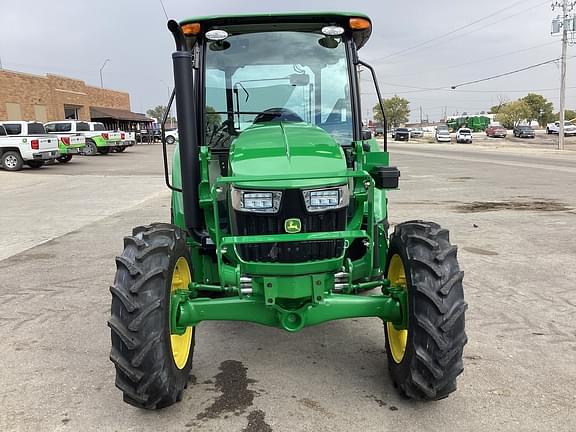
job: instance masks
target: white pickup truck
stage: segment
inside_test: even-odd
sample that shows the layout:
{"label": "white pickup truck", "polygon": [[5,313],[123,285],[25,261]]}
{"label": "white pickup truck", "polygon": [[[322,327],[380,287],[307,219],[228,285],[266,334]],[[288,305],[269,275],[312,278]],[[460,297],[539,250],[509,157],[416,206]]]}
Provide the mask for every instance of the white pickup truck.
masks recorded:
{"label": "white pickup truck", "polygon": [[[62,134],[64,135],[57,135],[59,151],[60,154],[57,160],[62,163],[68,162],[72,159],[72,155],[77,153],[84,147],[85,139],[82,135]],[[14,121],[7,121],[3,123],[9,135],[24,136],[35,135],[52,137],[55,135],[49,134],[43,124],[38,122]]]}
{"label": "white pickup truck", "polygon": [[136,143],[136,133],[134,132],[126,132],[120,131],[123,135],[121,136],[122,144],[114,148],[115,151],[119,153],[124,152],[128,146],[129,147],[134,146]]}
{"label": "white pickup truck", "polygon": [[85,146],[83,152],[84,155],[91,156],[95,155],[96,153],[107,154],[115,147],[119,145],[122,133],[106,131],[105,126],[101,123],[89,122],[74,120],[47,122],[44,126],[49,129],[56,128],[65,129],[70,133],[82,134],[85,138]]}
{"label": "white pickup truck", "polygon": [[44,126],[47,134],[52,134],[58,138],[60,155],[57,159],[60,163],[66,163],[72,160],[73,155],[82,153],[84,149],[86,140],[85,136],[78,133],[71,133],[71,125],[64,123],[62,124],[48,124]]}
{"label": "white pickup truck", "polygon": [[[58,150],[58,138],[39,135],[21,136],[17,134],[8,134],[4,126],[0,123],[0,166],[6,170],[11,171],[20,171],[25,164],[31,168],[40,168],[47,161],[56,159],[60,154]],[[12,133],[17,129],[15,126],[9,127]],[[8,122],[8,124],[13,124],[18,122]],[[34,131],[34,126],[29,129]],[[41,123],[30,122],[40,125]]]}
{"label": "white pickup truck", "polygon": [[108,130],[103,123],[97,122],[88,122],[91,132],[95,132],[100,133],[101,137],[106,141],[106,146],[98,146],[97,151],[102,154],[107,154],[123,146],[123,142],[122,141],[125,137],[123,132],[115,131]]}
{"label": "white pickup truck", "polygon": [[[576,126],[570,122],[565,120],[564,125],[564,135],[567,136],[572,135],[576,135]],[[560,125],[560,121],[556,121],[556,122],[548,124],[546,130],[547,134],[559,134]]]}

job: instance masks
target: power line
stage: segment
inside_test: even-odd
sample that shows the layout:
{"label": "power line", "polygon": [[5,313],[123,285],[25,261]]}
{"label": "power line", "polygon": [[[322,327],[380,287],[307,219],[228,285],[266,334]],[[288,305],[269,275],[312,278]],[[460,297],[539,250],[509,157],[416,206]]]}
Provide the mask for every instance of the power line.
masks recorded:
{"label": "power line", "polygon": [[[519,0],[508,6],[498,10],[488,15],[478,19],[472,22],[459,27],[451,31],[417,44],[392,53],[386,56],[372,60],[372,62],[381,61],[407,52],[408,51],[413,51],[417,49],[430,44],[431,43],[444,38],[485,20],[514,7],[519,4],[525,3],[525,0]],[[503,19],[510,18],[538,6],[549,2],[546,0],[533,7],[521,11],[515,14],[509,16]],[[493,25],[493,23],[486,26]],[[479,30],[476,29],[472,31]],[[471,32],[467,32],[466,34]]]}
{"label": "power line", "polygon": [[[434,69],[428,69],[425,71],[421,71],[413,73],[407,74],[402,74],[403,77],[407,76],[411,76],[420,75],[424,73],[434,72],[446,70],[459,68],[474,64],[482,63],[491,60],[521,53],[543,47],[551,45],[557,43],[554,41],[541,44],[537,45],[523,49],[519,50],[510,51],[493,56],[469,62],[464,63],[460,63],[453,65],[448,66]],[[401,75],[387,75],[392,77]]]}
{"label": "power line", "polygon": [[[458,93],[524,93],[535,92],[554,91],[558,91],[560,88],[541,88],[537,89],[516,89],[512,90],[508,89],[481,90],[458,90]],[[400,92],[382,92],[382,94],[389,94],[387,95],[395,94],[418,93],[428,91],[432,91],[432,89],[428,90],[420,90]],[[452,89],[446,87],[441,89],[435,91],[449,91],[453,93]],[[362,92],[361,95],[375,95],[375,92]],[[566,87],[566,89],[576,89],[576,86],[569,86],[571,87]]]}
{"label": "power line", "polygon": [[160,3],[165,16],[167,21],[169,20],[169,18],[164,5],[162,0],[159,0]]}
{"label": "power line", "polygon": [[504,73],[484,78],[463,83],[456,85],[451,86],[451,89],[455,89],[458,87],[464,86],[481,82],[494,79],[528,70],[558,61],[561,58],[556,58],[547,61],[532,65],[522,68]]}
{"label": "power line", "polygon": [[[402,87],[416,90],[401,91],[399,92],[383,92],[383,94],[397,94],[418,93],[432,91],[454,90],[459,87],[485,81],[495,79],[501,77],[510,75],[558,61],[561,58],[557,58],[532,65],[522,68],[500,74],[477,80],[467,82],[451,86],[440,86],[431,88],[392,83],[385,82],[381,82],[381,84],[396,87]],[[518,90],[498,90],[494,91],[480,90],[475,91],[467,90],[470,92],[514,92]],[[576,58],[576,55],[568,57],[568,59]],[[539,91],[537,90],[527,90],[530,91]],[[548,90],[546,89],[542,89],[541,91]]]}

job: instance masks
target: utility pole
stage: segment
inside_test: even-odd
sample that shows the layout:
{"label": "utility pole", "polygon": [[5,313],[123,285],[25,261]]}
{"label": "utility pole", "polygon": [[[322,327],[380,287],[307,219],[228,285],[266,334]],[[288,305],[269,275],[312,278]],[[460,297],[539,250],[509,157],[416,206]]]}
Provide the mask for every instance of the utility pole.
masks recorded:
{"label": "utility pole", "polygon": [[561,41],[562,45],[560,68],[560,100],[559,123],[559,128],[558,149],[563,151],[564,147],[565,137],[564,133],[565,111],[566,67],[566,62],[568,39],[568,32],[575,33],[574,23],[575,19],[574,14],[570,14],[574,9],[576,5],[576,1],[561,0],[563,1],[553,1],[551,6],[553,11],[557,8],[561,8],[561,15],[552,21],[552,35],[562,33]]}
{"label": "utility pole", "polygon": [[423,119],[422,112],[422,106],[419,107],[420,117],[420,126],[422,126]]}
{"label": "utility pole", "polygon": [[[564,143],[565,137],[564,133],[565,111],[565,100],[566,62],[567,40],[567,32],[566,25],[563,25],[562,40],[561,65],[560,70],[561,68],[560,99],[560,107],[559,120],[560,124],[559,131],[558,150],[564,150]],[[566,13],[567,0],[563,0],[563,15],[565,19]]]}

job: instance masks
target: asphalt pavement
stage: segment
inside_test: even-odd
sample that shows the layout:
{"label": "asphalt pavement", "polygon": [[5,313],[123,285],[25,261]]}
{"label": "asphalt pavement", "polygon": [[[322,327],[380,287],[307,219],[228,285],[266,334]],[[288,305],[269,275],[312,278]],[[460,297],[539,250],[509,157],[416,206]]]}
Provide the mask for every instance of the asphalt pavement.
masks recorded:
{"label": "asphalt pavement", "polygon": [[122,239],[135,226],[169,219],[170,196],[163,181],[160,145],[144,145],[129,149],[126,153],[75,159],[67,166],[56,165],[18,173],[0,172],[0,428],[7,431],[276,431],[573,431],[576,412],[576,172],[576,153],[527,148],[391,143],[391,161],[402,170],[400,190],[389,193],[391,225],[410,219],[429,219],[450,229],[452,242],[458,244],[468,310],[466,323],[469,342],[465,349],[465,370],[456,393],[434,404],[416,402],[399,398],[388,377],[382,323],[375,319],[344,320],[308,328],[296,334],[246,323],[208,322],[198,326],[193,375],[181,403],[156,412],[141,411],[122,402],[120,392],[114,386],[114,365],[109,361],[110,331],[106,324],[110,305],[109,287],[115,275],[114,257],[122,251]]}

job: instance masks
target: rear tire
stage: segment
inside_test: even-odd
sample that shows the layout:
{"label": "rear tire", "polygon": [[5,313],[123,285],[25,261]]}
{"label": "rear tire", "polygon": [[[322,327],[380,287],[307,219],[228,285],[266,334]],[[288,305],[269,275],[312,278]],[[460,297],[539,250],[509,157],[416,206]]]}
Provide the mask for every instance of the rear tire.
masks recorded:
{"label": "rear tire", "polygon": [[166,136],[165,140],[167,144],[172,145],[175,143],[175,137],[171,135],[167,135],[169,136]]}
{"label": "rear tire", "polygon": [[97,149],[98,153],[103,154],[101,155],[106,155],[110,153],[111,149],[110,147],[101,147]]}
{"label": "rear tire", "polygon": [[127,147],[125,146],[115,147],[115,152],[120,153],[124,152],[125,151]]}
{"label": "rear tire", "polygon": [[67,163],[71,161],[73,157],[72,155],[68,154],[64,155],[63,155],[57,158],[58,162],[63,163]]}
{"label": "rear tire", "polygon": [[83,154],[87,156],[95,156],[98,151],[98,149],[95,143],[91,140],[87,140],[85,143],[85,148],[84,146]]}
{"label": "rear tire", "polygon": [[177,366],[172,346],[169,319],[171,289],[173,285],[173,275],[180,258],[184,259],[191,269],[189,253],[184,232],[174,225],[157,223],[148,226],[135,228],[132,236],[124,238],[124,252],[116,259],[117,271],[114,284],[110,289],[112,294],[111,317],[108,324],[111,329],[112,347],[110,358],[116,369],[116,385],[123,393],[124,401],[136,407],[148,409],[157,409],[169,406],[181,400],[183,391],[186,386],[192,364],[195,328],[191,329],[191,341],[187,357],[179,359],[181,365]]}
{"label": "rear tire", "polygon": [[15,151],[9,151],[2,154],[2,156],[0,160],[0,164],[5,170],[10,171],[19,171],[22,169],[24,162],[19,152]]}
{"label": "rear tire", "polygon": [[433,222],[411,221],[397,225],[390,239],[390,245],[385,274],[390,278],[391,262],[400,258],[405,274],[405,286],[407,290],[408,306],[408,332],[404,340],[404,348],[399,357],[398,342],[394,338],[394,329],[385,324],[386,348],[390,373],[394,384],[403,395],[419,400],[440,400],[456,390],[456,378],[463,370],[463,348],[467,341],[465,330],[465,312],[467,308],[464,298],[462,282],[463,276],[457,261],[457,248],[449,243],[449,232]]}

